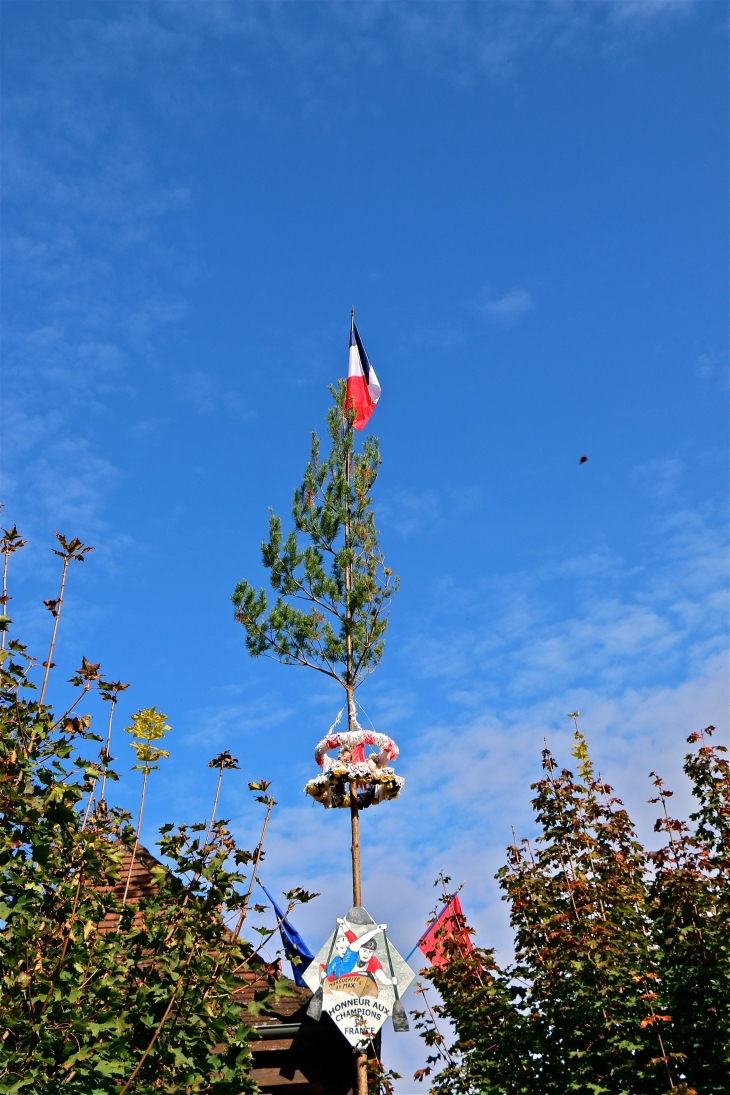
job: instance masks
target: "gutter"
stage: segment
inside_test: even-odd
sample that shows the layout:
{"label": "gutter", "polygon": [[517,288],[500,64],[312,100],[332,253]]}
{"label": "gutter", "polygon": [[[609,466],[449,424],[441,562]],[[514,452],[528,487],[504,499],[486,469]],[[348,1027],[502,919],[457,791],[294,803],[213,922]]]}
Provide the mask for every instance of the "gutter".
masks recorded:
{"label": "gutter", "polygon": [[250,1041],[290,1038],[299,1036],[312,1037],[321,1037],[331,1034],[331,1028],[319,1023],[311,1022],[300,1022],[285,1024],[269,1024],[253,1027],[253,1034]]}

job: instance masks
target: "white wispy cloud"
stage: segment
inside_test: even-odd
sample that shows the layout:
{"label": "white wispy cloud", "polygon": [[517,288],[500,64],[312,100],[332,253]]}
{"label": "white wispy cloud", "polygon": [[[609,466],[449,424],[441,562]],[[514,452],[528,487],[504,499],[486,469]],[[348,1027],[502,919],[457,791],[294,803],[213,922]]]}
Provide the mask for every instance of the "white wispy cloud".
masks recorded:
{"label": "white wispy cloud", "polygon": [[657,19],[668,15],[672,17],[687,15],[697,0],[617,0],[611,4],[607,13],[609,22],[615,26],[630,25],[636,25],[643,27]]}
{"label": "white wispy cloud", "polygon": [[727,354],[716,352],[704,352],[697,357],[695,365],[696,375],[707,381],[714,379],[726,390],[728,385]]}
{"label": "white wispy cloud", "polygon": [[442,505],[437,493],[433,491],[416,492],[403,490],[392,492],[383,499],[379,506],[379,519],[395,530],[399,536],[406,538],[420,534],[437,523],[441,517]]}
{"label": "white wispy cloud", "polygon": [[[627,50],[638,36],[660,31],[666,23],[688,15],[693,0],[638,0],[608,0],[590,3],[585,0],[529,0],[474,4],[436,0],[393,4],[383,0],[350,5],[335,2],[294,6],[281,2],[254,7],[237,5],[196,5],[194,18],[217,34],[230,34],[279,52],[289,64],[302,68],[309,75],[299,91],[316,110],[316,81],[348,69],[355,62],[378,68],[389,63],[400,63],[458,81],[472,80],[484,74],[502,80],[516,77],[519,63],[537,49],[563,53],[582,50],[589,44],[598,49]],[[173,5],[164,9],[179,31],[182,22]]]}
{"label": "white wispy cloud", "polygon": [[421,535],[439,526],[445,521],[451,521],[475,512],[482,504],[482,489],[474,484],[464,484],[440,493],[433,490],[418,491],[403,488],[383,492],[378,501],[378,521],[386,528],[395,532],[399,537],[406,539]]}
{"label": "white wispy cloud", "polygon": [[84,536],[105,536],[108,548],[117,537],[110,523],[109,499],[124,477],[100,449],[94,428],[121,401],[134,399],[134,373],[140,364],[154,370],[169,330],[177,327],[186,314],[185,292],[195,271],[188,255],[166,243],[168,224],[188,207],[192,197],[186,185],[160,177],[126,106],[111,109],[106,97],[110,79],[121,74],[125,63],[107,36],[112,20],[68,20],[55,25],[53,34],[15,38],[11,53],[14,65],[23,65],[23,82],[11,79],[3,119],[3,167],[4,219],[2,245],[5,274],[3,354],[5,373],[4,501],[24,527],[73,527]]}
{"label": "white wispy cloud", "polygon": [[11,404],[5,408],[5,456],[2,479],[3,498],[12,502],[14,518],[18,511],[24,515],[23,528],[35,538],[38,529],[43,527],[43,535],[47,538],[48,527],[65,529],[71,524],[86,536],[99,534],[107,528],[100,520],[104,494],[117,486],[121,478],[120,470],[97,452],[87,438],[77,436],[66,430],[62,409],[50,408],[44,413],[30,414]]}
{"label": "white wispy cloud", "polygon": [[512,324],[521,316],[533,309],[534,305],[532,296],[528,290],[520,287],[513,288],[499,296],[495,296],[489,286],[483,286],[471,304],[472,309],[478,314],[486,318],[506,324]]}
{"label": "white wispy cloud", "polygon": [[194,729],[185,735],[185,741],[189,743],[204,744],[212,748],[233,741],[240,741],[243,745],[248,735],[279,726],[294,714],[290,707],[277,702],[271,697],[249,699],[245,702],[237,703],[217,704],[197,712],[193,717]]}
{"label": "white wispy cloud", "polygon": [[403,346],[406,351],[421,350],[449,351],[461,347],[466,341],[466,334],[461,328],[451,323],[443,323],[416,327],[405,340]]}

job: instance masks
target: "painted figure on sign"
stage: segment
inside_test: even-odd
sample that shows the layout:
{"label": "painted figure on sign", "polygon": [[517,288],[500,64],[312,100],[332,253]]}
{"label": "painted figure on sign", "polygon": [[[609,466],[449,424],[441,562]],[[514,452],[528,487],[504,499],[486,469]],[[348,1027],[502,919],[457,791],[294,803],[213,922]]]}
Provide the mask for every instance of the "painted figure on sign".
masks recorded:
{"label": "painted figure on sign", "polygon": [[366,975],[386,986],[397,984],[397,978],[386,975],[380,962],[375,953],[377,946],[376,942],[371,933],[370,937],[362,936],[358,941],[358,948],[357,959],[352,969],[352,973]]}
{"label": "painted figure on sign", "polygon": [[338,920],[338,933],[335,943],[335,954],[327,966],[320,965],[320,977],[330,982],[352,973],[359,959],[359,953],[364,944],[372,943],[373,952],[377,945],[374,938],[378,931],[385,931],[386,925],[378,925],[359,937],[354,933],[346,919]]}
{"label": "painted figure on sign", "polygon": [[335,954],[327,966],[320,966],[322,979],[326,979],[330,982],[351,972],[353,966],[357,959],[357,953],[352,950],[350,945],[352,940],[356,939],[355,935],[349,930],[339,930],[335,944]]}

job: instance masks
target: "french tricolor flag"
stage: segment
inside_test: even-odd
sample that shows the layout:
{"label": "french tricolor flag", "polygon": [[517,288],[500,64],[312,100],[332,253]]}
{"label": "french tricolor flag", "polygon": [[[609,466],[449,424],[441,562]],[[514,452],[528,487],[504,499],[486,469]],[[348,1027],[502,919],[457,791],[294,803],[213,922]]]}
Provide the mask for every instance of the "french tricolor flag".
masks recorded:
{"label": "french tricolor flag", "polygon": [[373,412],[381,394],[381,389],[374,370],[364,348],[354,321],[354,308],[352,312],[347,387],[347,407],[356,409],[356,417],[353,424],[355,429],[362,430]]}

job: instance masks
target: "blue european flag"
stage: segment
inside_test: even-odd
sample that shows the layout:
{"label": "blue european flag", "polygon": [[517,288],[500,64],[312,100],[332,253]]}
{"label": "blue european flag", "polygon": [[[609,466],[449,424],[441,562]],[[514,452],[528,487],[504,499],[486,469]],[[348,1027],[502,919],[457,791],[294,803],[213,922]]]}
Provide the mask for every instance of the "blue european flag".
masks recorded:
{"label": "blue european flag", "polygon": [[261,887],[271,902],[277,918],[285,954],[292,965],[293,976],[296,984],[301,987],[306,987],[302,975],[314,958],[313,954],[294,927],[293,927],[267,889],[259,880]]}

